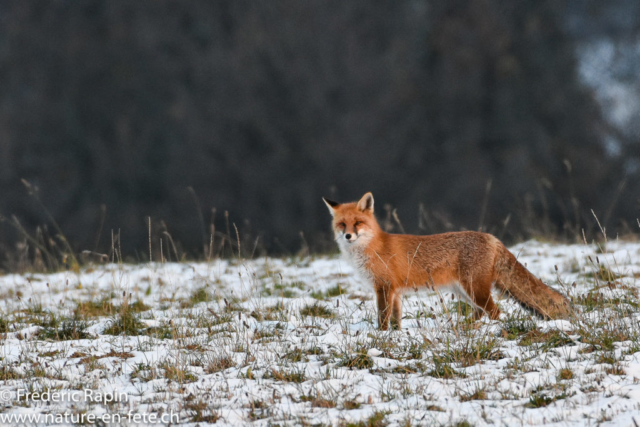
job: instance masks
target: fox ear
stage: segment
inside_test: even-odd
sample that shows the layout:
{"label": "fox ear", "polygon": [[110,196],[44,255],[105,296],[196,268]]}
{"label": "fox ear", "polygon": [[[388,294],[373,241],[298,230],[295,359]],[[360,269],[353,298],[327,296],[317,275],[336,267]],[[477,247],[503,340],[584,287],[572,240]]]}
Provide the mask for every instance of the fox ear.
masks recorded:
{"label": "fox ear", "polygon": [[358,209],[362,211],[363,212],[368,212],[373,213],[374,205],[374,201],[373,196],[371,192],[368,192],[360,199],[357,205]]}
{"label": "fox ear", "polygon": [[339,203],[329,200],[323,197],[322,199],[327,206],[332,216],[334,215],[334,210],[338,205],[339,207]]}

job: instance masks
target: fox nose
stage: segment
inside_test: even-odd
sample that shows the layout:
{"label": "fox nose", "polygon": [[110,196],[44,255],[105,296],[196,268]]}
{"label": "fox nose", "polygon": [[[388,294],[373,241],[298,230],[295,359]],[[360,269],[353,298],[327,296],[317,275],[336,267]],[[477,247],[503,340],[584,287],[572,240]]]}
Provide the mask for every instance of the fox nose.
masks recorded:
{"label": "fox nose", "polygon": [[345,234],[345,238],[348,240],[350,240],[352,235],[350,234]]}

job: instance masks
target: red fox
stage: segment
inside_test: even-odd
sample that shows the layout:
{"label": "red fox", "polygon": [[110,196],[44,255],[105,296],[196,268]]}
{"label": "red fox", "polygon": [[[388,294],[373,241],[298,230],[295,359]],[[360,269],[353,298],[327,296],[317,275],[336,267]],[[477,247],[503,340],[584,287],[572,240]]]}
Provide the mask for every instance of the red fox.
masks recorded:
{"label": "red fox", "polygon": [[425,286],[435,289],[449,288],[476,307],[476,319],[486,312],[492,320],[498,319],[500,312],[491,295],[492,286],[514,298],[524,307],[546,319],[567,318],[571,312],[570,303],[566,297],[547,286],[527,270],[505,246],[494,236],[486,233],[470,231],[454,232],[425,236],[386,233],[380,227],[374,215],[374,197],[369,191],[358,202],[340,204],[323,198],[333,218],[333,230],[342,254],[362,276],[373,284],[377,299],[379,329],[388,330],[390,320],[394,328],[401,329],[401,293],[405,290]]}

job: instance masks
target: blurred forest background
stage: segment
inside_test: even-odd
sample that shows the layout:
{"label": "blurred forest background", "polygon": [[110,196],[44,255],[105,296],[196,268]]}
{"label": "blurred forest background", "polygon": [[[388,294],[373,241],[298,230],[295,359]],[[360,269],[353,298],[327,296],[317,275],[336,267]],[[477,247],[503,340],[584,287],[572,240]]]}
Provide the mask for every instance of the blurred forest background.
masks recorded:
{"label": "blurred forest background", "polygon": [[[155,253],[162,237],[166,253],[203,257],[215,230],[214,253],[236,245],[235,224],[248,254],[259,236],[256,253],[292,253],[335,249],[329,231],[329,216],[320,196],[342,201],[356,200],[366,191],[374,192],[378,217],[393,231],[424,233],[483,228],[510,242],[536,236],[576,239],[597,233],[592,208],[611,236],[639,231],[640,198],[640,2],[633,0],[406,0],[248,1],[238,0],[5,0],[0,3],[0,195],[0,255],[7,266],[18,257],[33,256],[34,248],[64,247],[55,220],[75,251],[89,250],[108,254],[112,245],[111,230],[120,231],[122,251],[132,257],[148,258],[148,216]],[[38,194],[32,196],[20,180],[25,179]],[[170,234],[178,250],[167,250]]]}

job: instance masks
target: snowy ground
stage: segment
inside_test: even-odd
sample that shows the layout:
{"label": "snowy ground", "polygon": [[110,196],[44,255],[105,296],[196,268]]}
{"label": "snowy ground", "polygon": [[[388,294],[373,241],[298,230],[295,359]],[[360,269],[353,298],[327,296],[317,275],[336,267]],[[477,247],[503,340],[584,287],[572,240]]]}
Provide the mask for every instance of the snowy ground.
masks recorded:
{"label": "snowy ground", "polygon": [[0,425],[17,424],[16,415],[40,415],[40,424],[152,424],[216,422],[221,425],[522,425],[640,425],[640,320],[637,278],[640,274],[640,243],[609,242],[605,247],[581,245],[564,246],[531,241],[510,248],[529,269],[548,283],[570,295],[578,313],[574,320],[551,322],[534,319],[509,300],[500,299],[501,321],[472,321],[466,306],[446,295],[423,291],[405,294],[403,331],[377,332],[373,291],[338,257],[197,263],[93,266],[76,272],[0,276],[0,329],[3,345],[0,357]]}

